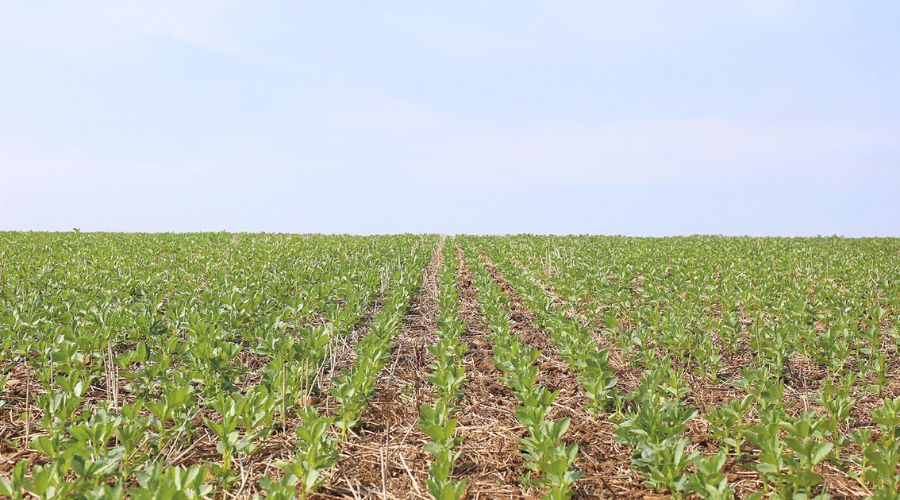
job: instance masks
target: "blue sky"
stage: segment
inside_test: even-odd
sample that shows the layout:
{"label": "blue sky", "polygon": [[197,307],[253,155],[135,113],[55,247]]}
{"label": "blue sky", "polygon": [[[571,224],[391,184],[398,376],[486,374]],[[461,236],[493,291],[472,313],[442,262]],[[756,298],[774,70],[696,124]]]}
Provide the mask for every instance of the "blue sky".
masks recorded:
{"label": "blue sky", "polygon": [[900,235],[900,2],[763,1],[729,2],[380,2],[374,3],[302,2],[3,2],[0,14],[0,229],[166,231],[217,230],[306,232],[585,233],[656,235],[703,233],[777,235]]}

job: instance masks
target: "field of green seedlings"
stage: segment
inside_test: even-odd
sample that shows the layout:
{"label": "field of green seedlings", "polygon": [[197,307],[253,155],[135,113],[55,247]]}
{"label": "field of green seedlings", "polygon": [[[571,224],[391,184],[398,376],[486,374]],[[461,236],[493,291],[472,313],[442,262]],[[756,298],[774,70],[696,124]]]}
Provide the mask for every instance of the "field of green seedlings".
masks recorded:
{"label": "field of green seedlings", "polygon": [[197,234],[0,233],[0,498],[440,498],[774,498],[900,498],[900,239],[530,236],[493,237],[420,235],[344,236],[204,233]]}

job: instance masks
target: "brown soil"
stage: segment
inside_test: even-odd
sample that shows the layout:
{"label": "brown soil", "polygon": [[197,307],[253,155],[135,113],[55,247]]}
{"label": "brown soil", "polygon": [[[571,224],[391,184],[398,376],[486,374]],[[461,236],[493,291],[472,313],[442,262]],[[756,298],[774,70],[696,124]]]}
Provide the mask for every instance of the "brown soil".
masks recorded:
{"label": "brown soil", "polygon": [[534,315],[522,302],[510,284],[487,257],[482,256],[492,276],[510,298],[512,328],[526,344],[543,352],[538,361],[541,372],[538,382],[548,389],[560,391],[550,418],[570,418],[570,429],[563,440],[578,444],[579,452],[575,467],[586,475],[577,482],[575,489],[579,496],[590,498],[644,498],[655,494],[643,486],[643,481],[629,466],[630,451],[626,447],[616,443],[613,432],[615,426],[603,415],[593,416],[586,410],[589,400],[579,383],[577,377],[559,355],[555,346],[547,334],[538,328]]}
{"label": "brown soil", "polygon": [[[32,463],[45,463],[43,456],[22,444],[42,432],[35,427],[42,415],[34,401],[45,392],[39,381],[31,377],[31,370],[24,362],[12,368],[3,399],[8,403],[0,411],[0,476],[6,476],[19,460],[28,460]],[[233,459],[239,478],[228,494],[236,498],[250,498],[258,489],[257,480],[263,476],[280,477],[282,473],[275,465],[278,461],[288,461],[294,456],[296,437],[293,430],[303,422],[292,411],[286,418],[284,430],[280,429],[280,422],[276,422],[275,432],[257,441],[257,450],[250,455],[239,454]],[[319,370],[316,379],[316,387],[312,388],[309,403],[328,412],[333,403],[326,395],[332,376],[342,368],[351,366],[355,358],[354,346],[368,331],[372,319],[382,308],[383,297],[377,296],[352,332],[342,336],[334,335],[331,355]],[[202,417],[217,419],[214,412],[203,410],[194,420],[196,431],[189,439],[184,439],[163,451],[159,457],[168,465],[189,466],[206,462],[220,462],[221,455],[216,448],[217,438],[206,429]],[[111,376],[119,387],[117,394],[120,405],[131,403],[136,396],[121,389],[129,382],[116,371],[94,380],[85,397],[85,402],[96,402],[110,398]],[[239,382],[240,387],[247,388],[260,382],[265,359],[245,349],[240,355],[241,363],[249,369]],[[19,415],[29,414],[28,425]],[[126,346],[119,346],[118,351],[124,351]],[[135,486],[132,480],[125,486]]]}
{"label": "brown soil", "polygon": [[421,448],[429,439],[418,430],[419,405],[432,401],[432,388],[426,377],[431,359],[426,347],[435,342],[438,284],[438,272],[443,256],[443,239],[435,250],[425,273],[422,286],[412,303],[403,325],[394,338],[390,362],[381,375],[374,397],[362,418],[362,424],[341,447],[337,470],[316,495],[322,497],[429,498],[425,484],[431,459]]}
{"label": "brown soil", "polygon": [[519,448],[519,441],[525,432],[514,416],[518,403],[509,388],[499,380],[501,373],[493,361],[488,331],[476,309],[477,299],[473,279],[462,252],[457,248],[460,265],[457,285],[460,292],[460,313],[466,325],[462,338],[468,348],[464,360],[466,380],[462,387],[463,396],[458,406],[459,433],[466,438],[457,448],[462,453],[457,462],[455,476],[468,480],[467,498],[520,498],[528,494],[520,485],[523,462]]}
{"label": "brown soil", "polygon": [[332,386],[333,380],[342,370],[351,368],[356,358],[356,343],[368,334],[371,323],[375,316],[383,310],[383,296],[379,296],[369,309],[353,331],[343,336],[336,335],[332,337],[330,348],[330,354],[326,362],[319,368],[313,382],[314,386],[309,403],[329,415],[338,403],[330,396],[329,391]]}
{"label": "brown soil", "polygon": [[[695,376],[687,366],[680,366],[681,360],[674,359],[675,368],[684,368],[689,392],[683,399],[686,405],[700,410],[700,416],[689,422],[687,435],[698,450],[705,454],[715,453],[717,446],[709,441],[708,424],[703,417],[705,411],[724,402],[745,396],[746,392],[735,387],[734,383],[741,378],[741,368],[752,365],[754,355],[747,338],[743,338],[736,353],[732,354],[723,349],[723,366],[717,381]],[[822,414],[826,411],[818,400],[823,382],[830,377],[824,368],[801,354],[794,354],[786,363],[784,404],[787,412],[795,416],[804,411],[811,411]],[[881,395],[862,389],[875,381],[873,376],[854,387],[851,395],[858,400],[851,412],[852,430],[872,426],[870,411],[879,406],[885,397],[896,397],[900,392],[900,363],[892,363],[894,355],[886,349],[891,367],[887,375],[888,384]],[[871,494],[848,474],[831,463],[826,463],[816,471],[824,477],[823,486],[836,498],[861,498]],[[729,457],[723,472],[734,489],[737,498],[744,498],[764,487],[759,474]],[[599,318],[595,318],[594,327],[598,345],[610,351],[610,365],[616,369],[621,390],[634,390],[640,377],[640,369],[629,368],[615,347],[603,336]],[[517,263],[547,295],[570,313],[584,309],[580,304],[563,304],[553,289],[520,263]],[[753,457],[758,453],[749,442],[745,442],[744,452]],[[860,454],[853,444],[842,455]],[[849,469],[858,472],[858,465],[848,464]],[[496,278],[503,279],[491,265]],[[751,414],[750,421],[756,421],[755,415]]]}

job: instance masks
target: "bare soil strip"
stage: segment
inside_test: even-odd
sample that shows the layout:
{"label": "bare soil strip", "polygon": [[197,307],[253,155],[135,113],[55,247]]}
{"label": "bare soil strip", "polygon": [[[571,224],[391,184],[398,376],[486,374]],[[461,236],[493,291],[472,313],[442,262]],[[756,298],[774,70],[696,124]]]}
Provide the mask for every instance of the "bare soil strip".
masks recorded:
{"label": "bare soil strip", "polygon": [[426,377],[431,359],[426,347],[437,341],[435,319],[438,308],[439,270],[443,257],[443,239],[434,252],[424,276],[422,285],[414,300],[399,332],[394,336],[391,360],[384,370],[377,385],[375,395],[353,436],[341,446],[338,468],[317,496],[322,497],[417,498],[430,498],[425,485],[430,457],[422,451],[422,445],[430,440],[418,430],[419,405],[432,400],[432,388]]}
{"label": "bare soil strip", "polygon": [[517,403],[513,393],[497,378],[502,374],[493,361],[491,343],[481,315],[476,310],[477,298],[472,276],[462,251],[456,248],[460,264],[457,284],[460,294],[460,314],[467,327],[460,338],[468,347],[463,361],[466,379],[462,387],[463,395],[457,406],[458,430],[464,440],[457,448],[461,455],[457,462],[454,476],[468,480],[467,499],[519,498],[526,496],[520,484],[520,475],[523,471],[523,462],[519,448],[519,441],[526,433],[515,418]]}
{"label": "bare soil strip", "polygon": [[522,302],[511,285],[502,275],[490,259],[481,255],[493,278],[510,298],[512,328],[527,345],[541,350],[539,383],[551,390],[560,390],[550,418],[570,418],[570,428],[565,437],[565,441],[577,443],[580,451],[574,466],[585,473],[584,477],[576,483],[575,490],[578,495],[587,498],[642,498],[651,497],[655,494],[643,486],[641,477],[630,469],[630,452],[628,448],[615,442],[614,425],[602,416],[594,417],[586,409],[589,401],[575,374],[558,354],[555,346],[546,333],[538,328],[534,315]]}
{"label": "bare soil strip", "polygon": [[[328,393],[332,386],[334,377],[344,369],[350,369],[356,360],[356,343],[368,334],[372,321],[384,308],[385,294],[390,287],[394,285],[389,283],[386,288],[384,284],[380,293],[371,301],[365,314],[361,317],[352,331],[345,335],[334,334],[330,342],[328,359],[319,368],[313,382],[315,395],[309,403],[318,409],[330,414],[336,404]],[[423,280],[423,286],[420,292],[425,289]],[[417,245],[414,251],[419,250]]]}

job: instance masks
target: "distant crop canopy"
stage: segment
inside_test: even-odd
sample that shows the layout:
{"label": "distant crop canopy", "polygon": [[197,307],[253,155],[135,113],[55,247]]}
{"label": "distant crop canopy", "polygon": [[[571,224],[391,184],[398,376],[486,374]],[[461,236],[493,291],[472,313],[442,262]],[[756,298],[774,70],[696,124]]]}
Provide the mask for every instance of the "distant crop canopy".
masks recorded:
{"label": "distant crop canopy", "polygon": [[243,497],[552,498],[662,495],[699,498],[812,497],[894,498],[900,483],[897,449],[900,443],[900,239],[714,237],[639,238],[598,236],[445,236],[436,234],[381,236],[239,233],[135,234],[0,232],[0,435],[11,459],[0,463],[0,495],[7,497],[201,498],[227,496]]}

